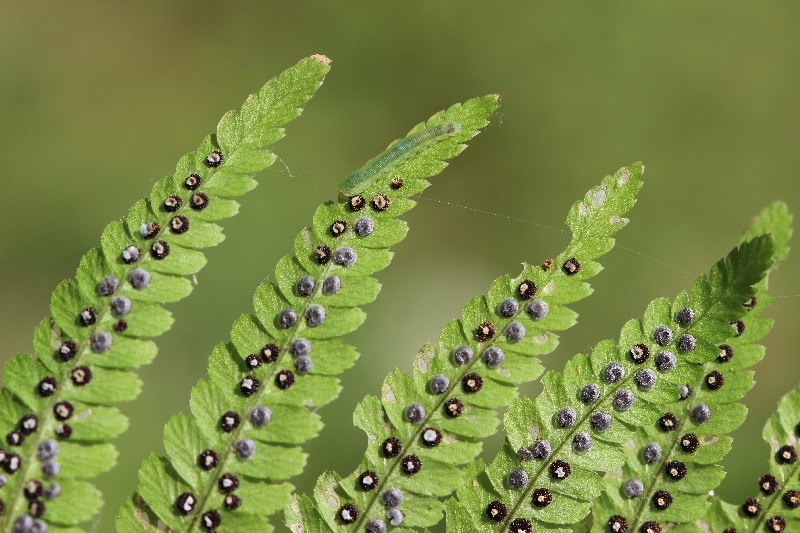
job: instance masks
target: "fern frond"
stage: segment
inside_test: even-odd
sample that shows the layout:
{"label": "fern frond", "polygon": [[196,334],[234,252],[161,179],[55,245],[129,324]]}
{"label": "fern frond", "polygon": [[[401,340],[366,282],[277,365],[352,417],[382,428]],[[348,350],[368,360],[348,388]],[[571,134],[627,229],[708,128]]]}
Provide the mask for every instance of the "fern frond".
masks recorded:
{"label": "fern frond", "polygon": [[[589,355],[578,354],[567,363],[563,374],[549,372],[543,379],[544,391],[534,400],[520,398],[514,401],[504,418],[508,439],[502,451],[473,483],[465,485],[448,504],[448,527],[456,532],[473,530],[521,532],[551,528],[565,532],[584,519],[603,488],[602,473],[616,470],[629,461],[622,449],[636,428],[655,425],[660,414],[659,405],[677,399],[676,384],[684,383],[695,361],[716,356],[715,345],[730,336],[730,323],[743,313],[742,303],[770,265],[774,248],[771,237],[761,236],[742,245],[716,264],[709,274],[697,279],[690,294],[681,293],[672,304],[663,297],[650,302],[642,320],[630,320],[623,328],[618,342],[602,340]],[[692,321],[678,322],[675,318],[684,307],[694,309]],[[621,522],[612,531],[621,532],[629,529]],[[608,520],[605,514],[594,512],[600,520]]]}
{"label": "fern frond", "polygon": [[711,506],[706,516],[696,522],[703,531],[737,532],[744,533],[768,531],[772,532],[793,531],[800,523],[800,483],[797,478],[800,473],[800,463],[797,459],[797,449],[800,438],[800,387],[785,395],[780,401],[777,409],[765,425],[762,436],[770,448],[769,471],[760,477],[758,481],[759,493],[737,505],[725,502],[717,496],[710,496]]}
{"label": "fern frond", "polygon": [[[696,524],[704,531],[737,531],[741,533],[761,531],[789,531],[800,522],[800,513],[796,512],[800,504],[800,485],[797,481],[800,465],[795,458],[800,437],[800,389],[795,389],[782,398],[775,413],[764,426],[763,437],[770,449],[769,471],[758,479],[759,494],[739,505],[727,503],[717,496],[710,496],[711,505],[705,517],[698,519]],[[787,245],[792,233],[791,217],[785,204],[777,203],[764,211],[753,226],[771,231],[779,244],[780,253],[776,254],[781,260],[785,258],[789,249]],[[765,293],[765,285],[759,292]],[[759,306],[762,299],[757,295]],[[758,305],[751,313],[757,311]]]}
{"label": "fern frond", "polygon": [[[240,111],[229,111],[219,123],[216,134],[206,137],[199,148],[180,159],[174,173],[156,182],[149,196],[133,205],[125,219],[113,222],[104,229],[100,245],[83,256],[74,279],[63,281],[53,293],[50,308],[52,316],[42,321],[35,332],[34,347],[38,357],[20,354],[10,360],[3,369],[6,387],[0,391],[0,426],[9,446],[4,453],[14,463],[5,462],[8,480],[0,490],[5,512],[0,514],[0,531],[10,531],[17,520],[42,519],[53,527],[68,527],[91,519],[102,504],[98,490],[85,481],[113,467],[118,453],[107,441],[127,429],[128,420],[113,404],[137,397],[142,384],[132,369],[149,363],[156,356],[156,345],[146,338],[156,337],[171,327],[173,316],[160,305],[185,298],[193,287],[187,276],[200,270],[206,262],[202,249],[219,244],[225,236],[214,222],[237,214],[238,204],[233,198],[251,190],[257,184],[250,175],[270,165],[277,157],[265,148],[283,137],[283,126],[298,116],[329,70],[329,59],[315,55],[290,68],[247,99]],[[53,493],[60,486],[60,495],[54,499],[26,496],[25,489],[43,481]]]}
{"label": "fern frond", "polygon": [[338,338],[362,325],[366,315],[359,307],[374,300],[381,286],[371,275],[388,266],[393,254],[387,249],[404,238],[409,227],[397,217],[416,204],[410,197],[429,187],[429,178],[444,170],[447,160],[458,155],[486,124],[498,105],[498,96],[490,95],[453,106],[412,129],[411,133],[442,124],[459,123],[459,132],[433,142],[354,191],[355,195],[322,205],[316,210],[311,227],[303,230],[295,241],[295,255],[282,258],[275,269],[275,282],[261,285],[254,296],[255,315],[242,315],[231,328],[231,341],[218,345],[209,359],[209,381],[202,381],[192,390],[191,415],[174,415],[163,432],[167,458],[152,456],[143,463],[139,478],[140,502],[129,500],[119,517],[118,532],[142,531],[150,509],[171,531],[202,531],[221,527],[225,531],[271,531],[267,517],[288,503],[292,486],[284,481],[302,472],[307,457],[300,446],[317,434],[323,425],[316,410],[336,398],[341,388],[336,376],[354,364],[358,352]]}
{"label": "fern frond", "polygon": [[[755,285],[752,295],[743,299],[742,316],[733,321],[734,327],[727,339],[717,345],[718,355],[703,363],[699,362],[689,366],[683,393],[680,401],[660,406],[664,421],[668,418],[673,422],[665,429],[661,423],[639,426],[629,446],[622,446],[627,458],[621,479],[606,480],[606,493],[594,509],[595,531],[603,531],[604,525],[615,514],[626,517],[630,529],[636,531],[648,522],[682,524],[690,524],[705,514],[708,504],[702,495],[716,488],[725,476],[719,463],[730,450],[732,439],[727,435],[744,423],[746,408],[738,402],[752,389],[754,383],[752,367],[764,357],[765,349],[759,342],[770,332],[773,322],[762,315],[774,298],[766,292],[767,281],[766,277]],[[788,255],[788,241],[792,232],[792,218],[785,203],[775,203],[763,210],[742,238],[746,240],[765,233],[772,235],[774,240],[773,269]],[[659,489],[668,492],[673,501],[668,509],[660,510],[653,504],[653,497]],[[643,487],[642,495],[629,497],[625,489],[632,479],[638,479]],[[643,449],[654,444],[661,450],[658,458],[645,462]],[[711,415],[711,419],[703,422],[705,408]],[[620,497],[625,504],[621,509],[617,504]]]}
{"label": "fern frond", "polygon": [[295,500],[286,510],[286,521],[294,531],[347,531],[380,530],[388,523],[409,528],[424,528],[435,524],[442,519],[443,505],[439,499],[459,488],[464,473],[458,466],[472,462],[481,450],[480,440],[495,433],[499,422],[495,409],[509,404],[516,395],[518,384],[535,379],[543,369],[536,357],[553,351],[558,341],[553,331],[568,329],[576,322],[576,313],[564,305],[582,299],[592,292],[586,280],[602,270],[596,259],[613,248],[613,235],[628,223],[624,216],[632,207],[641,185],[642,164],[635,164],[607,177],[571,208],[567,223],[573,234],[569,246],[556,259],[541,266],[525,265],[519,277],[501,276],[492,285],[487,296],[476,296],[463,309],[461,319],[450,322],[443,330],[438,346],[426,345],[416,357],[413,377],[395,369],[385,380],[381,398],[367,396],[356,409],[353,421],[367,433],[369,444],[360,468],[345,479],[329,472],[318,479],[313,502],[307,495]]}

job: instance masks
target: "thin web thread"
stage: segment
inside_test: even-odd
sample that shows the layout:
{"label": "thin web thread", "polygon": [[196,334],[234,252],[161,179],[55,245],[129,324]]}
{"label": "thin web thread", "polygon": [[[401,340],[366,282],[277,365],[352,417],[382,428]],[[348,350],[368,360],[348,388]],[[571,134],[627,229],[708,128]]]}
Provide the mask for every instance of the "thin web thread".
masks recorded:
{"label": "thin web thread", "polygon": [[[307,174],[295,174],[284,160],[279,155],[275,154],[278,162],[284,167],[285,171],[280,170],[273,167],[270,168],[271,171],[281,174],[287,174],[291,179],[296,180],[298,179],[303,180],[307,179],[310,180],[314,187],[318,203],[322,204],[326,201],[323,197],[319,186],[319,182],[312,173]],[[268,272],[261,281],[261,283],[270,282],[277,286],[277,280],[273,279],[271,272]],[[295,252],[294,244],[290,244],[284,255],[293,256]]]}
{"label": "thin web thread", "polygon": [[[562,228],[558,228],[516,217],[472,207],[425,197],[419,197],[420,199],[428,201],[460,208],[491,216],[502,218],[512,221],[543,228],[561,233],[568,234],[566,230]],[[648,255],[618,243],[616,246],[631,253],[635,254],[686,275],[694,279],[696,275],[688,271],[657,258]]]}
{"label": "thin web thread", "polygon": [[[284,173],[294,180],[299,179],[306,179],[306,174],[294,174],[286,162],[278,154],[273,154],[277,157],[276,161],[280,163],[285,170],[285,172],[277,169],[270,169],[274,172],[279,173]],[[318,202],[320,204],[324,203],[325,199],[320,191],[319,182],[314,176],[312,172],[308,177],[314,187]]]}
{"label": "thin web thread", "polygon": [[[503,214],[477,208],[420,196],[419,199],[459,208],[487,215],[506,219],[512,221],[534,226],[566,234],[569,233],[562,228],[557,228],[547,225]],[[688,271],[662,260],[617,243],[616,246],[631,253],[635,254],[671,269],[689,276],[694,279],[696,275]],[[800,298],[800,294],[792,295],[779,295],[774,297],[783,299],[794,298]]]}
{"label": "thin web thread", "polygon": [[[567,230],[517,217],[478,208],[440,200],[419,196],[418,199],[458,208],[486,215],[545,229],[564,234],[569,234]],[[615,245],[621,249],[661,265],[665,267],[681,273],[693,279],[697,277],[695,274],[668,262],[618,243]],[[320,204],[324,201],[321,194],[318,181],[312,175],[310,177]],[[278,156],[277,161],[281,163],[289,177],[295,179],[301,177],[294,174],[284,160]],[[800,294],[793,295],[783,295],[775,296],[775,298],[799,298]],[[290,256],[294,251],[293,246],[289,252]],[[282,171],[273,169],[273,171],[280,173],[285,173]],[[269,280],[268,274],[263,281]]]}

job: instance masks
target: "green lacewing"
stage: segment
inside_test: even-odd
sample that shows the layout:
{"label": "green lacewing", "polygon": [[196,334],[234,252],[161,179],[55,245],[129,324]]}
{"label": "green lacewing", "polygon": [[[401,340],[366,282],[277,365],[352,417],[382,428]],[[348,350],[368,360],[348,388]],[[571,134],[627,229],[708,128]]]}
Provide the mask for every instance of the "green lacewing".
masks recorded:
{"label": "green lacewing", "polygon": [[340,192],[345,195],[353,196],[364,190],[384,175],[427,147],[445,138],[458,134],[462,130],[459,122],[449,122],[440,125],[424,129],[394,143],[383,152],[368,162],[360,169],[354,172],[345,179],[340,186]]}

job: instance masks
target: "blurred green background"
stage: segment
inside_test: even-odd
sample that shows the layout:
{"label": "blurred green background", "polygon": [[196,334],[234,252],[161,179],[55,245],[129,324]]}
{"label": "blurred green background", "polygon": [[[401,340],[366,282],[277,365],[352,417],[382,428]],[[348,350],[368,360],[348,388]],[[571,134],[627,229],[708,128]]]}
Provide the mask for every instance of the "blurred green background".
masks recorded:
{"label": "blurred green background", "polygon": [[[391,2],[0,2],[0,195],[0,360],[31,349],[32,329],[48,311],[49,294],[61,279],[72,275],[82,254],[97,243],[103,227],[141,197],[232,108],[268,79],[306,55],[323,52],[333,59],[333,70],[319,92],[276,149],[282,160],[258,178],[262,185],[244,198],[240,215],[224,223],[227,241],[212,251],[192,298],[171,307],[178,322],[159,342],[161,356],[142,372],[146,388],[137,402],[123,406],[132,427],[117,443],[122,453],[118,467],[98,480],[107,502],[96,531],[110,531],[119,502],[135,488],[138,465],[151,450],[161,452],[161,428],[172,412],[187,409],[190,387],[206,373],[206,357],[240,313],[251,311],[251,292],[271,271],[320,201],[333,198],[340,180],[420,120],[451,103],[495,91],[504,96],[500,116],[422,197],[468,206],[502,215],[492,216],[424,199],[407,217],[412,229],[390,268],[379,276],[385,286],[364,327],[347,338],[363,353],[358,365],[343,376],[344,394],[322,412],[327,426],[307,448],[312,455],[305,475],[295,482],[305,492],[325,468],[349,474],[361,458],[366,438],[351,425],[351,412],[362,395],[379,393],[383,376],[396,365],[409,370],[415,351],[499,274],[518,273],[521,260],[537,262],[562,250],[565,234],[505,217],[562,227],[568,207],[603,176],[637,159],[646,162],[646,185],[614,252],[605,261],[607,270],[593,282],[597,294],[576,306],[582,317],[545,364],[559,370],[569,356],[615,334],[655,296],[673,296],[730,249],[753,214],[773,199],[784,199],[800,214],[800,31],[800,3],[795,1],[547,2]],[[778,299],[768,314],[776,319],[766,358],[758,367],[758,385],[746,399],[751,414],[725,463],[730,472],[719,493],[736,500],[752,494],[767,457],[760,429],[780,396],[799,383],[800,297]],[[800,295],[800,245],[770,283],[775,295]],[[487,444],[485,456],[493,455],[502,441],[498,437]]]}

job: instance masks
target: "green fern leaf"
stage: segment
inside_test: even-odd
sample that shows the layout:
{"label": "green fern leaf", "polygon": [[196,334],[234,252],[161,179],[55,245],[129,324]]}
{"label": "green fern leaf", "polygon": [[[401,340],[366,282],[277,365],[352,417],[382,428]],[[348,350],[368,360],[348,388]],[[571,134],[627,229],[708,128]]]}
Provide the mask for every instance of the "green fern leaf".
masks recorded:
{"label": "green fern leaf", "polygon": [[[7,483],[0,488],[0,509],[0,531],[10,531],[18,519],[23,524],[33,516],[50,524],[50,530],[66,528],[90,519],[101,505],[100,493],[89,484],[74,478],[89,479],[113,467],[117,451],[106,441],[127,429],[128,421],[113,404],[134,399],[142,388],[139,378],[130,370],[149,363],[156,356],[156,345],[147,339],[158,336],[172,325],[172,316],[160,304],[179,300],[190,294],[193,285],[185,276],[196,273],[207,261],[200,250],[220,243],[223,238],[220,227],[213,222],[235,215],[239,207],[234,199],[257,185],[250,175],[270,165],[277,157],[265,148],[284,136],[283,126],[298,116],[329,70],[329,59],[313,55],[289,69],[247,99],[240,111],[227,112],[214,135],[206,137],[199,148],[180,159],[174,174],[157,181],[149,197],[134,204],[125,219],[110,223],[103,232],[100,246],[92,249],[83,257],[74,279],[63,281],[53,292],[50,307],[52,317],[44,320],[35,331],[34,346],[37,357],[21,354],[11,359],[4,368],[5,386],[0,393],[2,432],[14,446],[5,452],[19,458],[19,464],[9,470]],[[62,488],[58,499],[24,498],[24,487],[41,482]],[[42,460],[42,448],[58,444],[58,455]]]}
{"label": "green fern leaf", "polygon": [[[630,446],[624,446],[626,460],[622,479],[610,480],[605,494],[593,511],[598,532],[613,514],[625,516],[632,531],[640,528],[647,522],[690,524],[704,515],[708,505],[706,499],[700,496],[716,488],[725,475],[719,463],[730,450],[732,439],[727,435],[744,422],[747,409],[739,402],[754,385],[752,367],[764,357],[765,349],[759,342],[770,332],[773,322],[762,315],[774,299],[766,290],[768,277],[755,284],[751,297],[741,299],[747,304],[740,308],[744,313],[740,319],[741,335],[736,331],[729,333],[729,338],[715,344],[717,356],[688,367],[685,383],[692,391],[688,399],[659,405],[661,416],[673,415],[677,421],[667,432],[658,424],[642,424],[636,431]],[[773,269],[788,255],[788,244],[792,231],[792,218],[785,203],[774,203],[762,211],[742,238],[748,239],[767,232],[774,238]],[[668,509],[660,510],[650,501],[658,490],[665,490],[674,501]],[[640,480],[644,488],[642,496],[626,498],[625,486],[631,478]],[[657,460],[648,463],[643,460],[642,449],[654,442],[662,452]],[[707,422],[699,423],[694,411],[701,405],[707,406],[713,415]],[[616,494],[623,502],[623,507],[611,504],[607,494]]]}
{"label": "green fern leaf", "polygon": [[[261,285],[254,295],[255,315],[243,315],[233,324],[230,342],[219,344],[209,359],[209,380],[198,383],[193,389],[190,406],[192,416],[176,415],[168,423],[163,434],[167,458],[151,456],[140,469],[139,503],[128,502],[117,523],[119,532],[142,531],[131,516],[157,516],[173,531],[198,531],[221,526],[227,531],[269,531],[267,517],[288,503],[292,487],[284,481],[302,472],[307,457],[299,446],[316,435],[323,425],[316,410],[334,399],[341,391],[337,375],[354,365],[359,353],[338,338],[358,328],[367,316],[358,306],[374,301],[381,286],[371,275],[387,266],[393,255],[387,248],[406,237],[407,223],[395,218],[415,205],[409,197],[427,188],[429,178],[445,169],[446,160],[458,155],[470,139],[477,135],[497,108],[499,97],[493,94],[453,106],[412,129],[410,136],[421,129],[457,121],[459,132],[426,145],[350,196],[318,207],[311,227],[303,230],[295,241],[295,255],[282,258],[275,269],[274,282]],[[227,473],[229,482],[237,486],[232,490],[219,485]]]}
{"label": "green fern leaf", "polygon": [[[520,398],[513,401],[504,418],[507,435],[507,444],[481,475],[458,491],[457,498],[448,501],[448,529],[458,532],[476,528],[482,531],[529,531],[533,528],[553,528],[571,531],[572,526],[585,518],[595,500],[605,489],[600,473],[614,471],[631,461],[623,451],[635,428],[654,426],[660,414],[658,405],[678,398],[676,383],[683,383],[687,368],[696,364],[689,361],[711,352],[710,346],[730,337],[730,322],[742,315],[745,308],[741,305],[769,267],[774,249],[771,237],[763,236],[744,244],[715,265],[709,275],[698,278],[690,294],[682,293],[673,304],[664,298],[651,301],[642,320],[630,320],[623,328],[618,342],[607,340],[600,342],[589,355],[578,354],[568,362],[563,373],[549,372],[543,379],[544,391],[534,400]],[[673,319],[684,306],[696,310],[692,324],[680,324]],[[675,353],[674,369],[658,368],[656,361],[666,357],[658,354],[669,350]],[[595,511],[595,519],[608,520],[609,516]],[[665,323],[671,326],[670,332],[660,329]],[[626,531],[621,522],[614,531]]]}
{"label": "green fern leaf", "polygon": [[117,530],[141,533],[151,533],[164,532],[163,523],[159,521],[158,517],[150,511],[138,495],[134,495],[127,500],[121,509],[117,519]]}
{"label": "green fern leaf", "polygon": [[796,511],[800,503],[800,485],[797,480],[800,472],[800,462],[797,457],[798,426],[800,422],[800,389],[795,389],[783,397],[779,403],[776,413],[768,420],[763,431],[763,437],[770,448],[769,471],[759,479],[760,493],[739,505],[735,505],[725,502],[716,496],[710,496],[711,506],[706,517],[697,521],[697,526],[712,531],[726,531],[731,528],[742,533],[769,531],[792,531],[800,522],[800,512]]}
{"label": "green fern leaf", "polygon": [[[448,496],[462,484],[464,464],[472,463],[482,448],[479,439],[495,434],[499,421],[495,409],[509,404],[515,398],[517,385],[539,377],[542,368],[536,356],[551,352],[558,343],[554,332],[573,326],[577,315],[564,305],[587,297],[592,291],[586,280],[602,270],[596,259],[610,250],[614,242],[612,235],[627,224],[624,214],[632,208],[641,185],[642,164],[635,164],[607,177],[571,209],[567,220],[573,236],[568,248],[553,261],[540,267],[526,264],[519,277],[502,276],[492,284],[486,297],[475,297],[463,309],[461,319],[450,322],[442,332],[438,346],[426,345],[416,357],[413,377],[397,369],[385,379],[381,399],[367,396],[356,409],[353,422],[367,433],[369,442],[361,468],[343,480],[334,474],[327,474],[318,479],[314,503],[306,496],[296,499],[286,510],[286,521],[294,530],[317,531],[361,531],[367,523],[379,528],[387,522],[412,530],[432,526],[441,520],[444,506],[438,498]],[[405,494],[403,504],[385,501],[388,488]]]}

